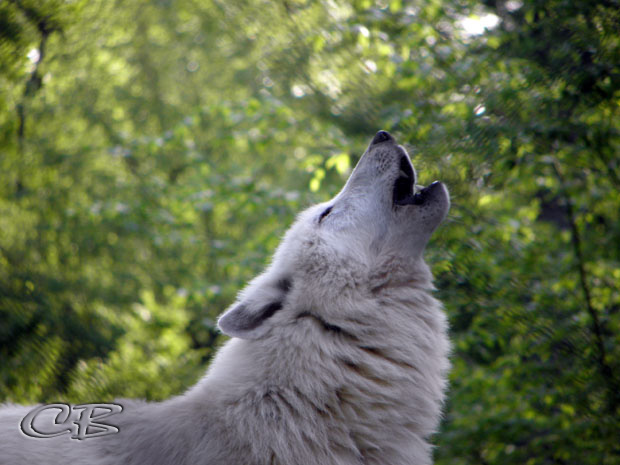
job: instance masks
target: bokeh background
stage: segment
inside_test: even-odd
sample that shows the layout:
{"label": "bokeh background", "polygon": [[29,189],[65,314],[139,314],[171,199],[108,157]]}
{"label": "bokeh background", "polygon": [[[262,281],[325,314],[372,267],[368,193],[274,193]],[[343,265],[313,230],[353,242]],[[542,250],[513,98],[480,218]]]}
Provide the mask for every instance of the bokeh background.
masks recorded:
{"label": "bokeh background", "polygon": [[435,235],[426,254],[451,323],[454,350],[449,401],[440,433],[435,437],[437,464],[619,464],[620,456],[620,3],[616,0],[377,0],[152,0],[3,0],[0,4],[0,402],[103,401],[121,396],[160,399],[182,392],[198,379],[222,339],[213,323],[242,286],[262,269],[297,210],[335,194],[377,129],[387,129],[409,147],[422,184],[441,178],[449,185],[454,202],[449,219]]}

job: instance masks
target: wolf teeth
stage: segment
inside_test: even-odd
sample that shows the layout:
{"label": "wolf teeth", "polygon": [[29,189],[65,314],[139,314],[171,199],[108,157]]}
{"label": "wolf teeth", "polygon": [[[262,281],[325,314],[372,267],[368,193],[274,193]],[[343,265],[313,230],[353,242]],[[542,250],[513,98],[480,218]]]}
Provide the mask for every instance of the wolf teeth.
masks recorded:
{"label": "wolf teeth", "polygon": [[399,174],[404,177],[408,179],[410,178],[410,174],[409,176],[404,170],[400,169],[400,173]]}

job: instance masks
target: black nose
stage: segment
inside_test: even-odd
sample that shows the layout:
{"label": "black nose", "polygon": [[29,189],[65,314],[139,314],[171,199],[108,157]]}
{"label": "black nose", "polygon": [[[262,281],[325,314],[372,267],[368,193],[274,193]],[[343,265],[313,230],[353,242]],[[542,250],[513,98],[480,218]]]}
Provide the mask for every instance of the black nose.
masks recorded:
{"label": "black nose", "polygon": [[393,138],[387,131],[381,130],[377,132],[377,133],[374,137],[371,143],[372,144],[376,144],[387,141],[392,140],[393,140]]}

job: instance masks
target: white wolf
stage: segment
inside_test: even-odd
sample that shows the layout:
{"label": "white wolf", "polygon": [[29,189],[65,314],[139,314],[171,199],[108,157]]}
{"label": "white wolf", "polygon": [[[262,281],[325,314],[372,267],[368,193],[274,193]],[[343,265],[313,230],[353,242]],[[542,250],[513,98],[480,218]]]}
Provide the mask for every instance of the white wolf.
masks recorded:
{"label": "white wolf", "polygon": [[342,191],[333,199],[304,211],[283,239],[269,267],[243,290],[234,304],[219,319],[219,328],[233,338],[222,347],[203,379],[184,395],[159,403],[120,400],[124,411],[107,419],[120,429],[117,434],[77,441],[67,435],[54,438],[30,438],[20,431],[21,418],[32,408],[4,406],[0,420],[0,464],[5,465],[58,464],[223,465],[424,465],[433,462],[429,437],[438,427],[446,383],[449,347],[446,319],[439,303],[432,295],[431,273],[423,260],[424,246],[449,209],[449,195],[443,184],[436,182],[423,189],[416,187],[416,175],[406,151],[386,131],[378,131]]}

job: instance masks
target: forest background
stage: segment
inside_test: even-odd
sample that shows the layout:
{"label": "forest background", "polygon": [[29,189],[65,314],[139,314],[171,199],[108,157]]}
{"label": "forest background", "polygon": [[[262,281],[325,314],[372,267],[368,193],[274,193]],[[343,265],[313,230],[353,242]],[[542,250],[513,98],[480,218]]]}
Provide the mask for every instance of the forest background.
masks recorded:
{"label": "forest background", "polygon": [[143,1],[81,0],[4,0],[0,2],[0,400],[24,403],[58,401],[106,401],[118,396],[162,399],[181,392],[198,379],[222,339],[213,323],[243,285],[260,271],[297,211],[336,193],[376,130],[387,129],[409,147],[422,184],[441,178],[449,185],[454,200],[450,216],[431,241],[427,255],[450,320],[454,348],[449,401],[440,433],[435,437],[437,464],[619,464],[620,456],[620,2],[581,0],[320,0],[165,0]]}

